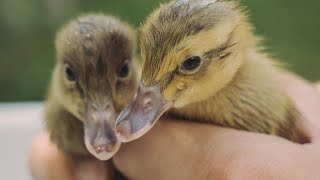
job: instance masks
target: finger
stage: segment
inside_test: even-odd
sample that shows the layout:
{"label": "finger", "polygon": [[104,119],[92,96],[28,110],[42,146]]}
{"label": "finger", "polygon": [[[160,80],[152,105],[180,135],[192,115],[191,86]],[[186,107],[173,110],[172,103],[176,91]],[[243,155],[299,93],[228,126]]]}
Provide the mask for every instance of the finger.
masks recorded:
{"label": "finger", "polygon": [[[123,173],[130,179],[204,179],[214,170],[216,175],[234,159],[235,154],[246,154],[252,150],[248,148],[250,143],[246,138],[250,133],[246,132],[238,133],[238,131],[201,124],[195,124],[188,122],[159,121],[151,131],[141,138],[131,143],[125,144],[120,150],[114,158],[114,163],[122,173]],[[253,143],[256,145],[260,142],[252,138]],[[278,137],[275,141],[285,141]],[[264,137],[267,135],[259,135],[258,137]],[[258,144],[257,148],[262,148]]]}
{"label": "finger", "polygon": [[[201,179],[201,176],[205,176],[207,168],[201,167],[201,163],[206,164],[206,159],[204,154],[207,154],[210,148],[204,147],[199,149],[206,139],[197,138],[196,129],[193,129],[193,135],[187,134],[185,129],[181,129],[180,124],[159,121],[151,131],[141,138],[135,141],[123,145],[123,146],[113,159],[116,166],[126,176],[130,179]],[[192,168],[192,174],[190,171]]]}
{"label": "finger", "polygon": [[56,148],[56,146],[51,143],[47,133],[43,133],[37,137],[31,147],[29,155],[29,166],[31,174],[35,179],[42,180],[54,180],[58,179],[71,180],[93,179],[100,180],[112,180],[114,173],[114,169],[112,164],[94,160],[81,162],[75,166],[71,163],[67,157]]}
{"label": "finger", "polygon": [[[130,179],[187,179],[203,179],[222,178],[224,179],[228,177],[242,179],[255,179],[262,177],[272,179],[276,177],[282,179],[286,178],[307,177],[312,172],[318,172],[317,168],[320,164],[318,154],[304,151],[304,146],[293,143],[278,137],[239,131],[218,127],[200,124],[196,124],[185,122],[159,121],[153,129],[140,139],[124,145],[114,158],[115,165]],[[311,154],[314,156],[306,161],[306,156]],[[300,170],[302,165],[308,169]],[[311,166],[309,161],[316,162]],[[290,172],[290,174],[283,173]]]}
{"label": "finger", "polygon": [[31,174],[35,179],[42,180],[52,180],[57,179],[74,180],[75,178],[72,173],[71,165],[64,155],[58,151],[53,144],[51,144],[48,136],[45,132],[35,139],[34,143],[32,144],[31,149],[29,155],[29,166]]}

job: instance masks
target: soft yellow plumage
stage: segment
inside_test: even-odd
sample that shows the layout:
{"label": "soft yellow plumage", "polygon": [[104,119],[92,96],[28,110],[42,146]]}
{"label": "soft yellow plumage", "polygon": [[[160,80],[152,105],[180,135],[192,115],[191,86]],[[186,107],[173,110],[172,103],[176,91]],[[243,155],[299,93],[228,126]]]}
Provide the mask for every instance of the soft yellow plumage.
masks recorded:
{"label": "soft yellow plumage", "polygon": [[254,35],[252,26],[249,22],[245,12],[237,3],[231,1],[217,0],[177,0],[162,6],[151,15],[141,29],[141,36],[140,40],[142,56],[144,63],[140,87],[135,99],[120,116],[117,121],[118,134],[124,142],[138,138],[151,128],[157,119],[170,107],[169,114],[177,117],[195,121],[206,122],[233,128],[250,131],[271,134],[283,137],[296,142],[301,142],[305,139],[298,130],[298,124],[300,120],[300,116],[291,100],[285,91],[279,78],[284,70],[274,64],[274,60],[260,50],[259,38]]}

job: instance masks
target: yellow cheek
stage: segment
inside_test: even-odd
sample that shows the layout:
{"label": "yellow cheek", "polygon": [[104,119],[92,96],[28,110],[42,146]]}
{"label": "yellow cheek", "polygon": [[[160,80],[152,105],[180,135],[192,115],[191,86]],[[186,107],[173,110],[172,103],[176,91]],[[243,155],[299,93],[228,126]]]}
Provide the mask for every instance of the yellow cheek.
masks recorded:
{"label": "yellow cheek", "polygon": [[[63,106],[72,114],[82,121],[84,120],[84,116],[83,118],[85,111],[85,104],[82,98],[81,98],[79,93],[75,91],[71,91],[67,93],[61,93],[58,95],[61,103],[63,103]],[[59,91],[62,92],[64,91]]]}
{"label": "yellow cheek", "polygon": [[211,91],[206,88],[208,87],[202,88],[204,83],[205,84],[207,84],[206,80],[208,79],[205,77],[204,77],[200,79],[189,83],[188,87],[184,89],[176,100],[174,106],[175,108],[179,108],[187,105],[192,103],[200,101],[206,98],[208,93],[207,91]]}
{"label": "yellow cheek", "polygon": [[55,99],[70,112],[76,117],[80,120],[83,121],[84,119],[83,115],[84,115],[85,108],[85,104],[80,96],[77,92],[71,92],[65,93],[65,91],[63,89],[63,84],[61,84],[61,80],[59,78],[55,78],[53,81],[52,87],[54,99]]}
{"label": "yellow cheek", "polygon": [[176,100],[175,99],[176,90],[176,85],[177,83],[173,81],[173,82],[170,83],[162,92],[163,97],[167,100],[170,101]]}
{"label": "yellow cheek", "polygon": [[[190,101],[190,99],[189,95],[191,95],[194,90],[195,90],[193,86],[195,82],[190,78],[185,77],[183,78],[179,77],[175,79],[163,90],[163,92],[162,93],[165,99],[170,101],[174,101],[174,107],[180,107],[186,104]],[[184,94],[187,94],[187,96],[184,96]],[[193,96],[196,98],[196,95]],[[192,85],[192,87],[189,86]]]}
{"label": "yellow cheek", "polygon": [[189,83],[188,88],[184,89],[182,93],[175,101],[174,107],[179,108],[195,102],[203,101],[213,96],[220,90],[224,87],[232,80],[241,64],[241,60],[239,63],[234,58],[229,61],[223,61],[217,62],[213,64],[207,69],[207,73],[199,79]]}
{"label": "yellow cheek", "polygon": [[173,80],[162,92],[162,94],[166,100],[173,101],[171,100],[176,100],[178,94],[183,91],[187,88],[189,83],[193,81],[188,78],[184,78],[178,77],[174,79]]}

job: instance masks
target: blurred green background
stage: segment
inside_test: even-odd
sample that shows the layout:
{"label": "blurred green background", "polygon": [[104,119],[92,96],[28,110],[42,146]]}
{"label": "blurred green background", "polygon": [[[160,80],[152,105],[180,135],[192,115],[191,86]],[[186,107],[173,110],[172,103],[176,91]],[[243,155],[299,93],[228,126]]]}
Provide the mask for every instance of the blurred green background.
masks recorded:
{"label": "blurred green background", "polygon": [[[148,14],[160,4],[160,0],[106,0],[102,1],[94,0],[89,1],[81,0],[0,0],[0,101],[4,102],[13,101],[34,101],[43,99],[55,59],[54,40],[55,33],[60,26],[67,21],[83,12],[102,12],[116,15],[138,27]],[[306,0],[302,1],[294,0],[242,0],[242,4],[248,6],[252,21],[256,27],[257,33],[265,37],[268,51],[288,64],[290,69],[312,81],[320,80],[320,63],[317,52],[320,52],[320,1],[312,0]]]}

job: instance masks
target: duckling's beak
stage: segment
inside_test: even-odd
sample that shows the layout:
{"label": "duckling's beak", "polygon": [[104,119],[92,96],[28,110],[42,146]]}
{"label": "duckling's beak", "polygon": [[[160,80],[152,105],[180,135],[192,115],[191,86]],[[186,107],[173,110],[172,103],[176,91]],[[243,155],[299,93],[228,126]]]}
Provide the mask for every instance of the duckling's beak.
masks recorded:
{"label": "duckling's beak", "polygon": [[109,159],[119,150],[121,143],[117,138],[116,134],[114,130],[114,125],[116,114],[116,112],[112,102],[99,106],[92,104],[88,105],[86,113],[86,117],[84,123],[84,138],[86,147],[89,152],[97,158],[104,161]]}
{"label": "duckling's beak", "polygon": [[150,86],[146,86],[141,82],[136,95],[134,99],[129,106],[124,109],[119,116],[116,122],[115,128],[118,137],[121,142],[128,142],[137,139],[142,136],[152,128],[156,121],[160,118],[162,114],[170,108],[173,104],[173,102],[167,100],[163,97],[161,93],[160,84],[158,83],[154,85]]}

